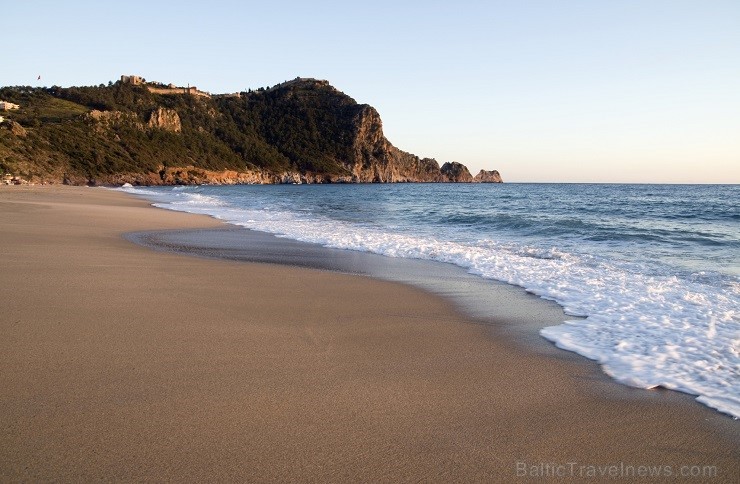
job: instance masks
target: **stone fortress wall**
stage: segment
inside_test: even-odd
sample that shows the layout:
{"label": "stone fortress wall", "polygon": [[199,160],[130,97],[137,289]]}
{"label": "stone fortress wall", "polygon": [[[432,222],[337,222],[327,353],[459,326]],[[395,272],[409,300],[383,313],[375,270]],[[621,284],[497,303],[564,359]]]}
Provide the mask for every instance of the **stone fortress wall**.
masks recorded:
{"label": "stone fortress wall", "polygon": [[210,93],[198,90],[195,86],[181,87],[175,86],[172,84],[166,87],[156,87],[148,84],[144,78],[134,75],[129,76],[125,75],[121,75],[121,83],[128,83],[134,85],[144,85],[151,93],[166,95],[180,95],[184,94],[204,97],[209,98],[211,97]]}

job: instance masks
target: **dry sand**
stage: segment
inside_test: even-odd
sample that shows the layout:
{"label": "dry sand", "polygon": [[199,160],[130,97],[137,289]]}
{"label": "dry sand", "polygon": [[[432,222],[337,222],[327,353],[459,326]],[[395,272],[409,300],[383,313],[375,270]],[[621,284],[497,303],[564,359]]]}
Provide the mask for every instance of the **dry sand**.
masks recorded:
{"label": "dry sand", "polygon": [[[567,472],[591,472],[590,466],[668,465],[674,475],[684,466],[717,466],[718,482],[740,482],[740,424],[675,392],[633,390],[608,381],[595,364],[563,352],[561,356],[536,354],[462,315],[444,300],[405,285],[311,269],[211,260],[151,251],[122,239],[126,231],[220,225],[210,218],[152,209],[145,202],[103,189],[56,187],[4,187],[0,189],[0,295],[0,481],[180,480],[433,481],[514,481],[524,462],[529,474]],[[528,467],[539,463],[564,467]]]}

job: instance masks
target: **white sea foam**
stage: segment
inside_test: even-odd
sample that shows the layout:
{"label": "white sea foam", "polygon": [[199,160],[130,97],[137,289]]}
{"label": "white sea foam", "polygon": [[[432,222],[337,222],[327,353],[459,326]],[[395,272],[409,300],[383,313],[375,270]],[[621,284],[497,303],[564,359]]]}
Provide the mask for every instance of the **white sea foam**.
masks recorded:
{"label": "white sea foam", "polygon": [[735,417],[740,417],[740,330],[738,292],[726,287],[664,275],[653,275],[638,264],[617,263],[594,256],[568,253],[555,248],[530,247],[488,239],[462,241],[441,231],[435,235],[414,233],[334,220],[310,214],[271,208],[257,209],[229,205],[217,197],[179,191],[166,194],[139,189],[126,190],[152,198],[159,207],[210,215],[233,224],[297,240],[322,244],[329,247],[371,252],[393,257],[418,258],[455,264],[483,277],[514,284],[561,305],[567,314],[585,317],[542,329],[540,334],[560,347],[598,361],[607,374],[626,385],[645,388],[663,387],[696,395],[699,402]]}

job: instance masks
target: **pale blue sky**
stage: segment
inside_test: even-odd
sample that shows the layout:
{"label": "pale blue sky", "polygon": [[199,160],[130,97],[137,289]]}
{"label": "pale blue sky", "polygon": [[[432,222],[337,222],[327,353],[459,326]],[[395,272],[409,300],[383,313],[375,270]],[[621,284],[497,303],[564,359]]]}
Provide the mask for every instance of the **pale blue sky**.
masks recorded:
{"label": "pale blue sky", "polygon": [[3,43],[0,85],[91,85],[116,80],[123,74],[138,74],[150,80],[195,85],[214,94],[270,85],[300,76],[326,79],[359,102],[374,105],[382,116],[386,137],[399,148],[443,162],[455,160],[466,164],[474,173],[482,168],[499,170],[506,181],[700,182],[740,184],[740,0],[454,1],[237,1],[175,2],[137,1],[1,1]]}

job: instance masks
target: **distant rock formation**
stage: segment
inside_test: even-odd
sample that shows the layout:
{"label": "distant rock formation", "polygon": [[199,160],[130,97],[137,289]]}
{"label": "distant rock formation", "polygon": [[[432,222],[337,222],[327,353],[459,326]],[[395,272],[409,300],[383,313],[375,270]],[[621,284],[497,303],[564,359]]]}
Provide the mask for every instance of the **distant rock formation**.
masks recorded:
{"label": "distant rock formation", "polygon": [[446,162],[441,168],[441,172],[447,179],[447,181],[454,182],[461,182],[468,183],[473,181],[473,178],[466,166],[457,162]]}
{"label": "distant rock formation", "polygon": [[162,129],[173,132],[180,133],[182,129],[180,117],[175,110],[160,107],[151,112],[148,123],[148,126]]}
{"label": "distant rock formation", "polygon": [[1,123],[3,127],[7,128],[13,135],[17,137],[24,138],[27,136],[27,131],[23,126],[16,122],[12,120],[6,120]]}
{"label": "distant rock formation", "polygon": [[139,130],[144,131],[144,126],[139,120],[135,113],[118,111],[102,111],[94,109],[84,115],[84,119],[90,124],[97,133],[101,133],[115,126],[128,125],[132,126]]}
{"label": "distant rock formation", "polygon": [[481,169],[477,175],[473,179],[474,182],[481,183],[502,183],[503,181],[498,171],[494,170],[487,171]]}

